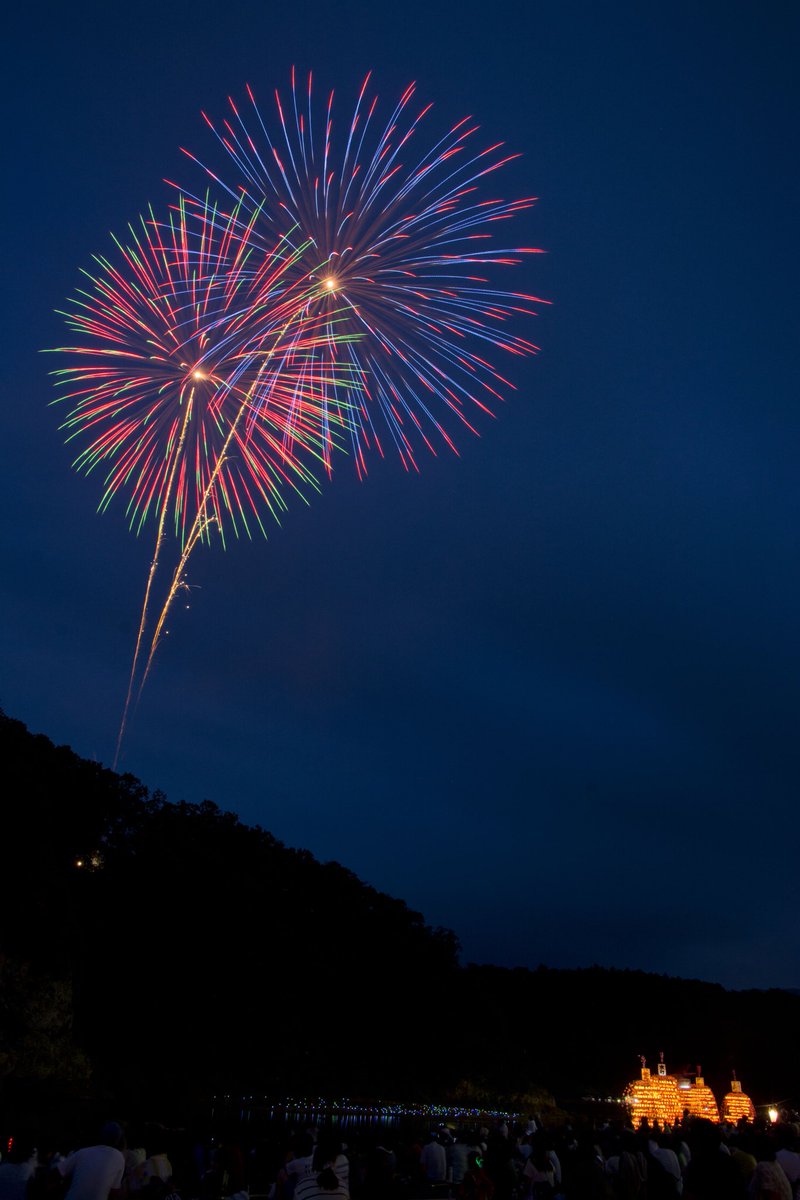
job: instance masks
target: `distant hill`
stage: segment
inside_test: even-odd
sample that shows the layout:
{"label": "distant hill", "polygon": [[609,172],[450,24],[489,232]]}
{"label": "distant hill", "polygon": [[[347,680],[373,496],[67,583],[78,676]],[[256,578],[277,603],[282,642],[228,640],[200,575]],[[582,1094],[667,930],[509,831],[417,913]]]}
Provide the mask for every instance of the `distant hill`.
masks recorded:
{"label": "distant hill", "polygon": [[[336,863],[320,864],[310,853],[288,849],[263,829],[248,827],[210,803],[172,805],[129,775],[118,776],[4,716],[0,721],[0,746],[9,788],[3,814],[3,911],[15,913],[3,928],[4,971],[9,980],[58,981],[62,1011],[58,1016],[62,1073],[77,1081],[81,1059],[67,1053],[67,995],[71,992],[71,1036],[93,1065],[94,1082],[135,1093],[157,1084],[163,1089],[229,1090],[254,1084],[297,1091],[322,1086],[374,1091],[384,1078],[408,1087],[423,1064],[434,1088],[441,1081],[424,1060],[432,1034],[419,997],[427,991],[439,995],[457,966],[457,943],[451,932],[427,928],[420,913],[360,882],[353,873]],[[40,1057],[25,1054],[12,1022],[0,1045],[7,1079],[43,1070]],[[372,1038],[376,1017],[385,1032],[376,1044]]]}
{"label": "distant hill", "polygon": [[424,1100],[451,1095],[520,1098],[546,1088],[565,1104],[582,1096],[618,1094],[638,1070],[638,1055],[665,1052],[670,1070],[702,1062],[707,1081],[723,1092],[734,1068],[758,1104],[794,1096],[800,1076],[800,1050],[791,1034],[800,1019],[800,997],[788,992],[727,992],[717,985],[597,967],[571,971],[459,967],[457,938],[451,931],[432,928],[404,903],[372,889],[339,863],[321,864],[308,852],[289,849],[263,829],[250,827],[212,804],[173,804],[129,775],[116,775],[0,714],[0,743],[8,796],[2,812],[2,1027],[0,1031],[0,1098],[46,1091],[64,1096],[98,1094],[135,1100],[154,1095],[180,1103],[203,1094],[254,1090]]}

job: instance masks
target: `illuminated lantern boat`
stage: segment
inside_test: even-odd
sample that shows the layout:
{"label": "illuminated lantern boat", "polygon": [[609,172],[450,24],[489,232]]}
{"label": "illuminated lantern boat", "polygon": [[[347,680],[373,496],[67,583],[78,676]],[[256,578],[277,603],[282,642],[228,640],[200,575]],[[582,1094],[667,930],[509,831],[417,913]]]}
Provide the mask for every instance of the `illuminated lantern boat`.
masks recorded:
{"label": "illuminated lantern boat", "polygon": [[624,1099],[629,1109],[631,1120],[635,1128],[639,1128],[645,1118],[652,1126],[656,1121],[659,1125],[672,1124],[681,1118],[684,1107],[675,1077],[667,1075],[662,1053],[657,1075],[653,1077],[642,1058],[641,1079],[631,1082],[625,1090]]}
{"label": "illuminated lantern boat", "polygon": [[742,1091],[741,1081],[737,1080],[735,1074],[731,1082],[731,1091],[724,1096],[722,1103],[722,1120],[735,1125],[742,1117],[754,1122],[755,1116],[755,1108],[749,1096]]}
{"label": "illuminated lantern boat", "polygon": [[702,1117],[715,1123],[719,1122],[720,1118],[717,1103],[712,1091],[706,1084],[698,1066],[698,1071],[693,1085],[679,1088],[682,1110],[688,1110],[689,1115],[693,1117]]}

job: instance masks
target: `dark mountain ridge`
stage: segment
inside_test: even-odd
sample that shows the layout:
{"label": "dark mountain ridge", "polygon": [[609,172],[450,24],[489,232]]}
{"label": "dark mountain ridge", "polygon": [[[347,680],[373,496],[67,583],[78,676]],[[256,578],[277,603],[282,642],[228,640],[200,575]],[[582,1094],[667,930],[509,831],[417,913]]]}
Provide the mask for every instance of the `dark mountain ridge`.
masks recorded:
{"label": "dark mountain ridge", "polygon": [[219,1092],[435,1100],[455,1095],[525,1105],[546,1088],[565,1106],[581,1097],[618,1095],[637,1071],[641,1052],[653,1062],[663,1049],[670,1070],[693,1070],[698,1060],[717,1095],[727,1090],[734,1069],[758,1105],[795,1097],[800,1052],[791,1034],[800,1019],[800,997],[785,991],[727,991],[719,985],[596,966],[574,971],[459,965],[457,938],[450,930],[434,929],[404,903],[369,887],[339,863],[322,863],[210,804],[172,804],[128,774],[120,776],[0,714],[0,742],[9,787],[3,813],[2,1027],[0,1031],[0,1094],[7,1104],[23,1094],[102,1095],[132,1103],[151,1097],[183,1103]]}

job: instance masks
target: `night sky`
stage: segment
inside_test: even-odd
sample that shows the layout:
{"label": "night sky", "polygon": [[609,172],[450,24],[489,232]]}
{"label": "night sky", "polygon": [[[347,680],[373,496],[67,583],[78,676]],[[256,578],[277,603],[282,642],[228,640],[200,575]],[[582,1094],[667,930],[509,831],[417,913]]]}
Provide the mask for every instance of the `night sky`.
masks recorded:
{"label": "night sky", "polygon": [[[399,6],[344,0],[57,4],[45,1],[6,17],[4,247],[2,680],[0,702],[7,713],[86,757],[111,765],[153,536],[130,534],[121,502],[99,516],[100,481],[72,471],[43,349],[70,342],[57,310],[79,285],[79,274],[148,203],[163,207],[172,195],[163,178],[199,182],[180,145],[202,153],[212,144],[200,110],[219,116],[250,82],[267,112],[274,87],[287,88],[291,66],[314,73],[319,98],[333,85],[342,122],[368,69],[386,108],[412,79],[444,128],[468,113],[522,157],[503,171],[501,195],[541,198],[516,221],[518,242],[545,247],[510,280],[554,302],[520,330],[543,348],[534,360],[501,360],[518,391],[450,455],[422,458],[420,475],[406,474],[397,458],[375,459],[364,483],[346,457],[307,508],[296,503],[268,539],[197,551],[190,565],[191,607],[177,612],[128,734],[120,766],[175,801],[210,799],[324,860],[334,859],[460,936],[465,963],[631,967],[749,987],[800,987],[797,859],[800,675],[798,627],[798,70],[800,9],[786,3],[422,2]],[[268,942],[271,913],[255,919]]]}

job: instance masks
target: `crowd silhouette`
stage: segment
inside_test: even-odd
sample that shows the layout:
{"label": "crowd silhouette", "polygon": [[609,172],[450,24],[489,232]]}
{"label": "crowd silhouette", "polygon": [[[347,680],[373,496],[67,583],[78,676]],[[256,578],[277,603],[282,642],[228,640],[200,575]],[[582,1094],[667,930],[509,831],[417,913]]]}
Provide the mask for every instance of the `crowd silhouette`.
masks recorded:
{"label": "crowd silhouette", "polygon": [[568,1120],[550,1126],[535,1115],[510,1123],[504,1120],[466,1126],[407,1122],[381,1128],[295,1125],[280,1121],[229,1123],[221,1130],[108,1121],[79,1145],[69,1145],[52,1132],[7,1130],[0,1168],[0,1200],[380,1200],[661,1200],[670,1196],[692,1200],[800,1200],[800,1115],[784,1110],[778,1122],[741,1120],[736,1126],[688,1116],[669,1127],[643,1121],[637,1130],[624,1120]]}

